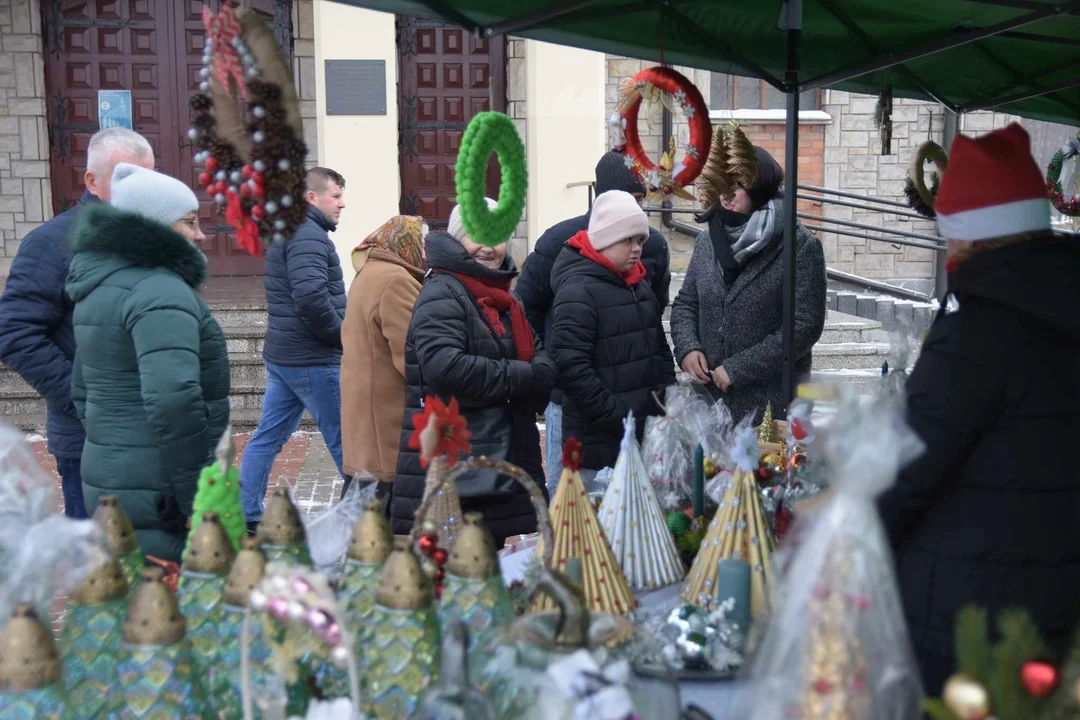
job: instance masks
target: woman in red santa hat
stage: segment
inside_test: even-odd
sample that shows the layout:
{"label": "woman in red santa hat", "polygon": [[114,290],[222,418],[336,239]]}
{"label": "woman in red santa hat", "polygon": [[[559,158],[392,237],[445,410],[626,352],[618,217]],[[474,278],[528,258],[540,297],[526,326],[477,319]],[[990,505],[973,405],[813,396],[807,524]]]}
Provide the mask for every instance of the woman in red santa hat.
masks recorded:
{"label": "woman in red santa hat", "polygon": [[893,544],[907,620],[928,694],[935,695],[955,668],[953,627],[956,613],[967,604],[984,605],[992,615],[1007,606],[1026,607],[1055,651],[1067,647],[1080,618],[1080,472],[1064,444],[1080,435],[1080,245],[1075,236],[1057,234],[1050,230],[1050,205],[1043,176],[1031,155],[1028,133],[1016,123],[977,139],[956,137],[935,203],[940,234],[947,239],[949,292],[958,300],[959,310],[941,315],[930,330],[907,386],[909,422],[926,444],[926,453],[903,471],[896,485],[880,499],[880,510]]}

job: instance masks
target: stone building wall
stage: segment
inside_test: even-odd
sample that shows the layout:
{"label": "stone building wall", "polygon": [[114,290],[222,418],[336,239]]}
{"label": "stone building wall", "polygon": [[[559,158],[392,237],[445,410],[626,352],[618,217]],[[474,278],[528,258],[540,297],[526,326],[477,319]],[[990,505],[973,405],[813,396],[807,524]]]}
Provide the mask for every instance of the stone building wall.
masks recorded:
{"label": "stone building wall", "polygon": [[0,279],[7,276],[14,255],[23,237],[42,222],[52,217],[52,200],[49,165],[49,151],[45,104],[45,84],[40,0],[0,0],[0,234]]}
{"label": "stone building wall", "polygon": [[294,82],[300,102],[300,110],[304,140],[310,150],[305,163],[309,168],[318,164],[318,135],[315,42],[314,0],[294,0],[292,9]]}
{"label": "stone building wall", "polygon": [[[507,61],[506,84],[507,101],[506,114],[512,119],[522,141],[527,146],[528,141],[527,128],[527,75],[526,70],[527,54],[527,43],[525,39],[510,37],[507,42]],[[527,225],[527,207],[523,212],[514,234],[509,241],[509,252],[521,267],[529,251],[529,243]]]}

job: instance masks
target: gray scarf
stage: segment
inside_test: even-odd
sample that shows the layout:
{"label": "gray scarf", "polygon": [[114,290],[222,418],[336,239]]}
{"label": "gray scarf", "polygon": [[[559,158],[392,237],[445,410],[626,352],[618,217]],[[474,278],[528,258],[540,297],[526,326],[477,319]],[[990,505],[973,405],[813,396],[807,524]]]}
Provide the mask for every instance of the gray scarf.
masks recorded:
{"label": "gray scarf", "polygon": [[740,267],[745,266],[751,258],[767,246],[776,233],[778,226],[777,217],[782,208],[782,196],[777,196],[752,213],[748,222],[737,228],[725,228],[731,241],[731,250],[734,258]]}

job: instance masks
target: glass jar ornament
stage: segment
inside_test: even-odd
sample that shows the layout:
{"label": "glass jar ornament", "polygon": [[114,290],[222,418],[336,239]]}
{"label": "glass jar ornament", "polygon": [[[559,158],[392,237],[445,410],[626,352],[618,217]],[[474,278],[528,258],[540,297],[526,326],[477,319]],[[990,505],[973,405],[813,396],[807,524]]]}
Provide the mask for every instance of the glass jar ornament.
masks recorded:
{"label": "glass jar ornament", "polygon": [[32,604],[15,605],[10,617],[0,632],[0,716],[6,720],[75,720],[75,714],[69,703],[63,680],[62,664],[53,641],[52,632],[39,620]]}
{"label": "glass jar ornament", "polygon": [[187,634],[192,647],[192,659],[197,680],[205,689],[208,716],[217,717],[215,685],[216,676],[219,671],[219,655],[226,577],[232,566],[235,554],[230,537],[221,523],[217,511],[204,511],[200,523],[191,534],[182,567],[177,596],[180,610],[187,622]]}
{"label": "glass jar ornament", "polygon": [[157,566],[143,569],[140,587],[131,597],[123,626],[118,672],[125,704],[118,717],[122,720],[185,720],[203,716],[205,705],[202,687],[194,677],[191,646],[186,634],[186,624],[175,597],[164,581],[164,571]]}
{"label": "glass jar ornament", "polygon": [[129,518],[121,506],[117,495],[99,495],[98,506],[93,514],[93,520],[103,529],[109,549],[118,560],[123,569],[130,593],[134,593],[142,577],[141,572],[144,566],[144,557],[138,544],[137,536]]}
{"label": "glass jar ornament", "polygon": [[123,697],[119,690],[117,665],[122,639],[121,626],[127,610],[128,586],[124,570],[117,558],[110,558],[107,562],[92,570],[80,587],[68,597],[65,620],[60,636],[59,650],[63,661],[65,683],[72,706],[79,708],[79,716],[90,720],[113,717],[123,705]]}

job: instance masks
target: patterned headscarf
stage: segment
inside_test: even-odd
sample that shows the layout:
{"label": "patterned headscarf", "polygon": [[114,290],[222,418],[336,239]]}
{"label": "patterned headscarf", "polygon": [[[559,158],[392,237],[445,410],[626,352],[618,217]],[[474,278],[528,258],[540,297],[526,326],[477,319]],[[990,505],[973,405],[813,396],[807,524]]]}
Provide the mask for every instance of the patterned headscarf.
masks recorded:
{"label": "patterned headscarf", "polygon": [[393,217],[368,236],[356,250],[376,248],[390,252],[408,264],[416,268],[423,268],[422,251],[423,240],[427,229],[421,217],[400,215]]}

